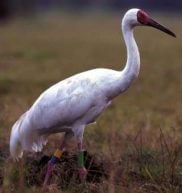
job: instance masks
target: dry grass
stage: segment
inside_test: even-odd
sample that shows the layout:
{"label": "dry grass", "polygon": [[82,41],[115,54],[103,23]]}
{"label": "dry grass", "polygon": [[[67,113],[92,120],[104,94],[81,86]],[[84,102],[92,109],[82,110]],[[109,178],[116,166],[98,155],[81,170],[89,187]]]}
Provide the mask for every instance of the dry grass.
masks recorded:
{"label": "dry grass", "polygon": [[[181,100],[182,96],[181,55],[182,49],[181,32],[182,26],[179,18],[156,17],[176,32],[178,39],[174,39],[162,33],[146,28],[137,29],[135,34],[141,53],[141,72],[139,78],[126,93],[116,99],[106,112],[101,116],[96,125],[89,126],[86,131],[84,139],[88,150],[93,157],[102,158],[107,176],[103,177],[100,182],[87,182],[83,184],[77,183],[76,179],[71,180],[66,188],[60,188],[60,183],[63,178],[61,171],[53,180],[53,185],[49,186],[46,192],[57,193],[83,192],[87,193],[94,192],[124,193],[128,192],[137,193],[151,192],[168,193],[182,193],[182,133],[182,105]],[[121,16],[108,14],[74,15],[69,15],[63,14],[54,14],[26,20],[20,19],[0,27],[0,110],[0,176],[1,192],[9,192],[36,193],[46,191],[36,184],[28,185],[27,178],[31,164],[45,154],[50,155],[59,143],[60,137],[55,135],[41,155],[28,155],[18,164],[12,162],[9,158],[8,148],[10,129],[13,123],[33,102],[43,90],[58,81],[78,72],[98,67],[121,69],[125,61],[125,48],[120,39],[120,20]],[[75,149],[73,141],[70,149],[72,153]],[[31,156],[31,160],[25,158]],[[37,178],[41,179],[37,173]]]}

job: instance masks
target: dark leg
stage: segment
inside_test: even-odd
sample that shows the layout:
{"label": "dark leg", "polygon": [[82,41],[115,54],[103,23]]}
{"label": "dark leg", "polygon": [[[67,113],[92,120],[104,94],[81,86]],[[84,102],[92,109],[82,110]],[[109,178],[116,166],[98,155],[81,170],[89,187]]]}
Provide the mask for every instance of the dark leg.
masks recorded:
{"label": "dark leg", "polygon": [[62,155],[63,151],[63,150],[60,149],[62,148],[58,149],[57,149],[52,157],[48,163],[48,166],[46,174],[44,180],[44,184],[43,184],[44,186],[48,184],[50,178],[54,169],[56,163],[58,162]]}
{"label": "dark leg", "polygon": [[66,142],[66,141],[69,137],[73,135],[72,133],[65,133],[65,135],[62,143],[59,149],[57,149],[52,157],[48,163],[48,166],[47,171],[45,176],[43,185],[46,186],[44,185],[48,185],[50,178],[55,167],[55,164],[58,162],[62,155],[65,150]]}
{"label": "dark leg", "polygon": [[83,141],[83,135],[85,126],[84,125],[80,127],[75,129],[74,132],[75,136],[77,140],[78,148],[78,156],[77,161],[78,159],[78,165],[79,177],[82,183],[86,178],[87,172],[87,171],[84,165],[84,153],[82,141]]}
{"label": "dark leg", "polygon": [[87,171],[84,165],[84,151],[82,147],[82,142],[78,142],[78,163],[79,177],[81,181],[81,182],[85,181],[87,175]]}

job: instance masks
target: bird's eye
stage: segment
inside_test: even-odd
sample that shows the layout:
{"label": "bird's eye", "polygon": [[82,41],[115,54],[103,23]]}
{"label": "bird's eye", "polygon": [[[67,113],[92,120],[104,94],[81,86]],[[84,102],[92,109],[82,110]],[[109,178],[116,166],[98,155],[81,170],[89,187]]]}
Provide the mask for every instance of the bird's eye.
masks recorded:
{"label": "bird's eye", "polygon": [[140,10],[137,12],[137,18],[138,22],[139,22],[144,25],[147,25],[148,23],[148,19],[149,17],[144,11]]}

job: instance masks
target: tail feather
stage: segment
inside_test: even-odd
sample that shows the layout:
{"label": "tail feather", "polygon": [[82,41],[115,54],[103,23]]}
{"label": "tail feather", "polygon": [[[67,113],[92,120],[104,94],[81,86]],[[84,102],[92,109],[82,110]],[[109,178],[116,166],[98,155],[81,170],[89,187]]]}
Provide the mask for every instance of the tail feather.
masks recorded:
{"label": "tail feather", "polygon": [[21,118],[13,125],[10,138],[10,153],[13,158],[17,160],[23,156],[23,150],[20,142],[19,135],[19,129],[21,125]]}
{"label": "tail feather", "polygon": [[43,148],[43,146],[47,144],[46,136],[41,135],[33,129],[29,127],[26,123],[25,116],[26,114],[27,113],[23,114],[13,126],[12,128],[10,140],[10,153],[13,158],[17,160],[23,156],[23,151],[38,152],[40,152]]}

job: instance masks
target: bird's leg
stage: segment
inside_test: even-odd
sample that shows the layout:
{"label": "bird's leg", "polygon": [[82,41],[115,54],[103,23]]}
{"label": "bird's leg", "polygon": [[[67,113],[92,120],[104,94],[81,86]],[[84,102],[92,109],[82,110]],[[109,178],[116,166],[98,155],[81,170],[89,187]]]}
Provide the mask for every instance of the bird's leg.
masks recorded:
{"label": "bird's leg", "polygon": [[73,133],[71,131],[66,133],[65,134],[65,135],[62,143],[58,149],[57,149],[52,157],[48,163],[48,166],[44,181],[44,186],[48,184],[50,177],[51,176],[53,171],[55,167],[55,164],[58,162],[66,148],[64,147],[66,147],[66,143],[67,139],[69,139],[72,135],[73,137]]}
{"label": "bird's leg", "polygon": [[69,138],[73,136],[73,132],[70,130],[71,131],[67,131],[65,134],[62,144],[60,146],[55,152],[51,159],[49,160],[48,165],[47,171],[46,175],[44,179],[44,186],[48,184],[50,176],[51,176],[57,162],[58,162],[66,148],[65,149],[66,145],[66,142]]}
{"label": "bird's leg", "polygon": [[78,163],[79,177],[82,182],[86,179],[87,171],[84,165],[84,151],[82,146],[82,142],[78,142]]}
{"label": "bird's leg", "polygon": [[50,178],[55,167],[55,164],[58,162],[62,155],[65,150],[64,145],[63,143],[60,148],[56,150],[54,154],[51,158],[48,163],[47,171],[44,179],[44,184],[43,184],[44,186],[48,184]]}
{"label": "bird's leg", "polygon": [[83,140],[84,126],[82,126],[80,127],[76,129],[75,129],[74,133],[77,140],[78,148],[78,156],[77,161],[78,159],[78,165],[79,177],[82,182],[86,179],[87,171],[84,165],[84,155],[83,144],[82,142]]}

